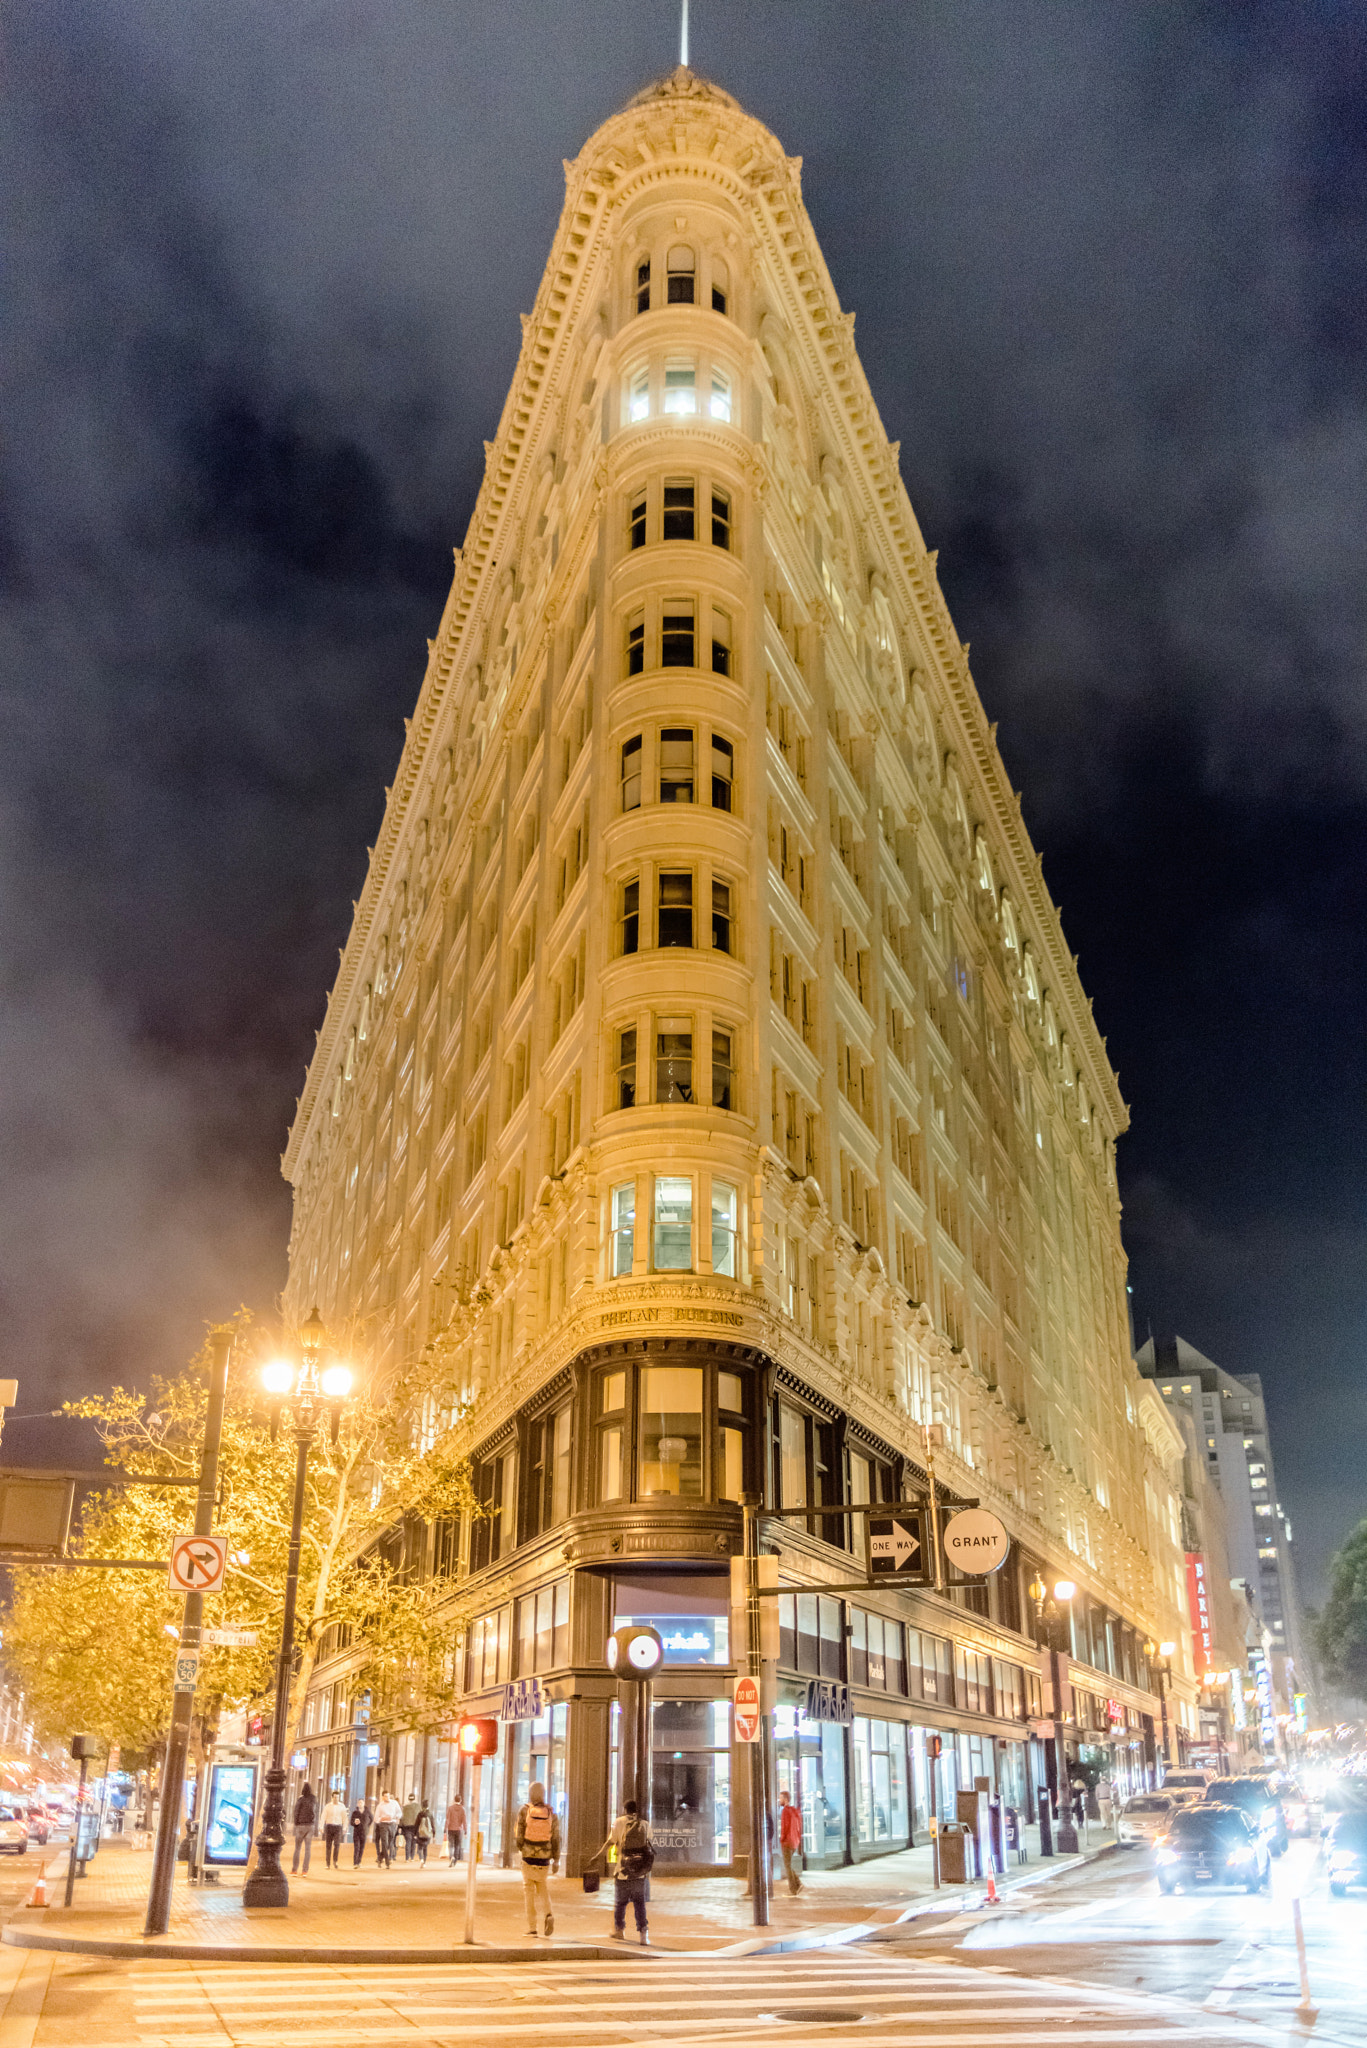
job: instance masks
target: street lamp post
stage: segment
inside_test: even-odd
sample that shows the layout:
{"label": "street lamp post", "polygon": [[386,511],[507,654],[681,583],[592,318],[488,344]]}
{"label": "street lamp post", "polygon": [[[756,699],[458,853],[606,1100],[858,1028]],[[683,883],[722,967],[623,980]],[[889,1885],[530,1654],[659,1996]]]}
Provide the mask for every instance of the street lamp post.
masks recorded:
{"label": "street lamp post", "polygon": [[1176,1648],[1175,1642],[1167,1641],[1157,1644],[1151,1639],[1145,1643],[1145,1653],[1158,1680],[1161,1724],[1161,1752],[1165,1776],[1171,1765],[1169,1722],[1167,1703],[1167,1687],[1171,1669],[1171,1660]]}
{"label": "street lamp post", "polygon": [[[1079,1842],[1073,1817],[1065,1740],[1063,1730],[1061,1648],[1063,1617],[1059,1604],[1071,1601],[1076,1591],[1075,1583],[1065,1580],[1056,1581],[1051,1598],[1042,1580],[1036,1577],[1029,1590],[1036,1607],[1037,1627],[1042,1624],[1049,1650],[1058,1806],[1057,1850],[1063,1854],[1077,1854]],[[1042,1834],[1041,1853],[1045,1853]]]}
{"label": "street lamp post", "polygon": [[299,1334],[300,1358],[297,1366],[289,1360],[277,1360],[263,1369],[262,1383],[273,1397],[272,1434],[283,1408],[288,1402],[296,1447],[296,1460],[290,1538],[277,1669],[270,1766],[267,1770],[256,1865],[244,1883],[243,1904],[248,1907],[283,1907],[289,1904],[289,1885],[279,1860],[285,1837],[284,1789],[287,1779],[284,1758],[291,1690],[299,1565],[309,1449],[324,1411],[329,1415],[335,1442],[342,1404],[351,1386],[351,1374],[345,1366],[334,1365],[318,1373],[324,1330],[316,1306]]}

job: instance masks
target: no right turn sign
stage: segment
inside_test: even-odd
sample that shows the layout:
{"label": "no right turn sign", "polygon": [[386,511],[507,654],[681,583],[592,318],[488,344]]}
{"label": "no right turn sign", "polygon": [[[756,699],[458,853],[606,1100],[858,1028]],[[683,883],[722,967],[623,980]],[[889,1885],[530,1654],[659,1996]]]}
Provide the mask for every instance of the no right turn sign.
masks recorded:
{"label": "no right turn sign", "polygon": [[196,1535],[192,1533],[176,1537],[172,1546],[169,1574],[170,1588],[176,1592],[208,1594],[219,1590],[226,1574],[226,1538],[219,1535]]}

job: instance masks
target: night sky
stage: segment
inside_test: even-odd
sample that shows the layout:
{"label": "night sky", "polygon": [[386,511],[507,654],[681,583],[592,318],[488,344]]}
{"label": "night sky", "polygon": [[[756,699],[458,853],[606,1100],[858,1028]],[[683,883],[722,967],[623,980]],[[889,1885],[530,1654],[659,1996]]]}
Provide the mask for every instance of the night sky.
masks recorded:
{"label": "night sky", "polygon": [[[677,0],[215,0],[10,0],[0,32],[0,380],[0,1372],[21,1379],[20,1410],[177,1363],[239,1299],[267,1310],[282,1281],[289,1206],[277,1162],[443,600],[563,198],[562,158],[676,55]],[[1327,1554],[1367,1506],[1363,1448],[1367,767],[1363,673],[1367,612],[1367,7],[1339,5],[693,0],[693,59],[804,157],[803,190],[945,587],[1134,1117],[1120,1156],[1137,1334],[1179,1332],[1227,1367],[1265,1375],[1280,1479],[1313,1596]]]}

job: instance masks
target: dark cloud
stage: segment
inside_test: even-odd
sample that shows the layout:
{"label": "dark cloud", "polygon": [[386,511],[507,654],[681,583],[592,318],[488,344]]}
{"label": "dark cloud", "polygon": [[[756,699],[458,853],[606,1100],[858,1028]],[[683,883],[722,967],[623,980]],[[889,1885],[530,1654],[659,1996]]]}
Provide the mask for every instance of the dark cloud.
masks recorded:
{"label": "dark cloud", "polygon": [[[6,13],[0,514],[0,1205],[6,1369],[66,1389],[174,1358],[203,1318],[279,1287],[286,1208],[276,1160],[439,609],[562,199],[561,158],[674,54],[674,0],[517,4],[21,0]],[[804,191],[965,638],[1136,1116],[1124,1156],[1137,1303],[1227,1364],[1261,1369],[1287,1426],[1277,1456],[1289,1497],[1330,1501],[1312,1535],[1319,1553],[1363,1500],[1341,1402],[1362,1353],[1364,650],[1367,645],[1367,25],[1361,5],[916,5],[694,0],[694,57],[805,157]]]}

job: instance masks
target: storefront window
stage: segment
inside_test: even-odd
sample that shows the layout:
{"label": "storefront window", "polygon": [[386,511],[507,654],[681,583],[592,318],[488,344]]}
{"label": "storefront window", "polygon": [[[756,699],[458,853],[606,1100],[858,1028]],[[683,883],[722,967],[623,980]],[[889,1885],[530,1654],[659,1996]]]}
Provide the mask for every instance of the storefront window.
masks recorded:
{"label": "storefront window", "polygon": [[703,1375],[700,1367],[647,1367],[641,1373],[641,1494],[702,1498],[702,1443]]}
{"label": "storefront window", "polygon": [[725,1665],[729,1659],[729,1581],[709,1576],[675,1578],[665,1575],[615,1582],[613,1628],[631,1625],[655,1627],[663,1640],[665,1665]]}
{"label": "storefront window", "polygon": [[823,1864],[839,1863],[844,1857],[846,1796],[843,1729],[834,1723],[810,1721],[796,1708],[779,1706],[775,1712],[775,1758],[778,1788],[787,1790],[802,1811],[804,1855]]}
{"label": "storefront window", "polygon": [[555,1704],[539,1718],[516,1725],[513,1736],[514,1762],[513,1815],[527,1802],[531,1784],[539,1781],[545,1786],[547,1802],[560,1818],[563,1839],[567,1813],[567,1704]]}
{"label": "storefront window", "polygon": [[470,1627],[467,1642],[466,1691],[479,1691],[505,1682],[509,1676],[511,1610],[506,1606],[476,1618]]}
{"label": "storefront window", "polygon": [[855,1841],[861,1845],[905,1845],[909,1834],[906,1757],[906,1730],[903,1723],[855,1717],[853,1729]]}
{"label": "storefront window", "polygon": [[905,1691],[902,1637],[902,1624],[879,1615],[851,1607],[849,1647],[851,1683],[877,1690],[900,1694]]}

